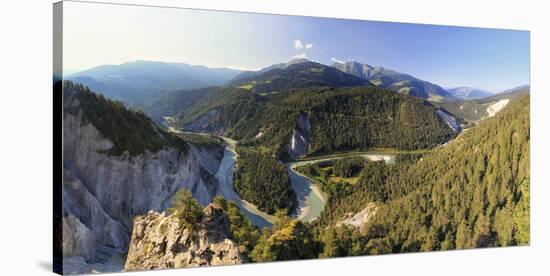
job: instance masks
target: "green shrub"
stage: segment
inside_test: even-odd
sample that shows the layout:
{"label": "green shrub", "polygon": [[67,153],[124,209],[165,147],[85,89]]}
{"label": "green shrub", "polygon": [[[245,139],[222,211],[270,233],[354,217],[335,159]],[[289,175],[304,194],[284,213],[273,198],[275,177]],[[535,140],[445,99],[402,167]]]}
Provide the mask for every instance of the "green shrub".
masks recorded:
{"label": "green shrub", "polygon": [[242,254],[248,255],[255,245],[260,237],[260,232],[258,228],[250,222],[251,221],[242,214],[238,206],[232,201],[228,201],[220,196],[216,196],[213,200],[214,204],[222,208],[229,219],[230,223],[230,230],[232,235],[232,239],[241,247],[239,249]]}

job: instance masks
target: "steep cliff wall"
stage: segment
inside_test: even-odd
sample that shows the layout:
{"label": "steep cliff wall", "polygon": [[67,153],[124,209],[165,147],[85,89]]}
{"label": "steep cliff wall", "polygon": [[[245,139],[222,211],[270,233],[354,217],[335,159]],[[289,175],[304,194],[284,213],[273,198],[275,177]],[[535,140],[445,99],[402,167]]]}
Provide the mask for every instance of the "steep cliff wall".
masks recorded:
{"label": "steep cliff wall", "polygon": [[[83,119],[83,110],[75,114],[65,113],[63,120],[63,188],[62,192],[63,208],[63,242],[64,256],[80,256],[87,262],[98,262],[97,249],[107,247],[123,253],[128,249],[134,216],[145,214],[150,210],[161,211],[168,207],[170,200],[178,189],[185,188],[191,191],[196,199],[202,204],[208,204],[216,194],[219,185],[215,177],[223,154],[223,148],[219,146],[198,146],[188,142],[187,152],[168,146],[156,152],[147,151],[138,155],[131,155],[126,152],[120,155],[112,155],[107,152],[113,147],[113,142],[106,138],[91,124]],[[79,102],[73,101],[73,105]]]}

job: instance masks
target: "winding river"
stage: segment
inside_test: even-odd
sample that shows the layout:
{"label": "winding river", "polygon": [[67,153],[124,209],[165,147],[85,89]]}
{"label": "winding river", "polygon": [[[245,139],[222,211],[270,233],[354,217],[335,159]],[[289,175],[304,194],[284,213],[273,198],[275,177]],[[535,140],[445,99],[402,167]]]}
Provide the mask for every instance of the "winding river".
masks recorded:
{"label": "winding river", "polygon": [[[308,164],[329,160],[359,156],[372,161],[384,161],[390,164],[395,161],[395,156],[391,154],[363,153],[359,153],[338,157],[321,157],[310,160],[289,162],[285,164],[287,168],[292,187],[297,196],[298,206],[296,210],[292,216],[304,221],[310,222],[315,220],[322,212],[326,203],[326,197],[312,180],[295,170],[296,167]],[[221,137],[226,144],[223,158],[216,176],[219,183],[219,193],[227,199],[235,202],[246,217],[250,219],[252,223],[261,228],[266,227],[271,227],[274,221],[275,217],[257,209],[255,205],[240,198],[233,188],[233,176],[235,169],[237,159],[237,155],[235,151],[236,141],[225,137]]]}
{"label": "winding river", "polygon": [[235,202],[246,217],[250,219],[253,224],[261,228],[266,227],[271,227],[275,218],[275,217],[257,209],[256,206],[240,198],[233,188],[233,176],[235,169],[237,155],[235,151],[236,141],[225,137],[221,137],[224,141],[226,145],[223,158],[216,176],[219,183],[219,193],[228,200],[231,200]]}

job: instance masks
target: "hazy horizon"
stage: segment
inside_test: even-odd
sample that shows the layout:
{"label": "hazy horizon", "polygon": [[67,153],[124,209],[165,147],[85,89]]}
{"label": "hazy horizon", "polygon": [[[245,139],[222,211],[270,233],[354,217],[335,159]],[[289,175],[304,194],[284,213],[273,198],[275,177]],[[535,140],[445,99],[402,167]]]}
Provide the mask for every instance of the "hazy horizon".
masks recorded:
{"label": "hazy horizon", "polygon": [[294,58],[304,58],[328,65],[335,61],[352,60],[398,71],[446,87],[468,86],[498,92],[529,83],[529,31],[523,31],[458,27],[310,17],[149,7],[73,2],[64,2],[63,65],[63,74],[67,75],[102,65],[116,65],[139,60],[182,63],[206,66],[212,68],[229,68],[243,70],[257,70],[276,63],[287,62]]}

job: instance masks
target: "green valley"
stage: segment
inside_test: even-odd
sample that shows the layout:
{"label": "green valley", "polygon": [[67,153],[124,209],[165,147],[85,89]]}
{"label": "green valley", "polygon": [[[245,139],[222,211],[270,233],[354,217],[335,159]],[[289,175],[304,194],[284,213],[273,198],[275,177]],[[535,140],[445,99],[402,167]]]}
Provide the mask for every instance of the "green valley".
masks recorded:
{"label": "green valley", "polygon": [[[299,159],[304,160],[324,156],[353,154],[372,150],[396,152],[422,152],[443,144],[458,134],[439,113],[439,109],[428,101],[414,97],[375,87],[356,77],[315,62],[301,61],[239,79],[223,88],[215,88],[187,91],[176,91],[159,98],[150,106],[166,112],[161,114],[173,118],[168,123],[175,128],[193,132],[208,133],[225,136],[238,141],[237,151],[238,163],[234,178],[234,188],[241,198],[255,205],[258,210],[273,214],[278,210],[285,210],[290,215],[298,205],[288,177],[288,171],[281,163]],[[277,93],[264,93],[268,90],[255,90],[251,85],[257,87],[260,82],[268,83]],[[300,87],[290,86],[274,87],[277,83],[284,84],[301,83]]]}

